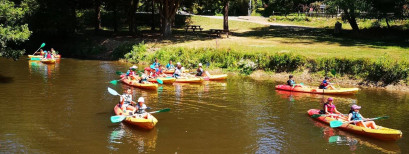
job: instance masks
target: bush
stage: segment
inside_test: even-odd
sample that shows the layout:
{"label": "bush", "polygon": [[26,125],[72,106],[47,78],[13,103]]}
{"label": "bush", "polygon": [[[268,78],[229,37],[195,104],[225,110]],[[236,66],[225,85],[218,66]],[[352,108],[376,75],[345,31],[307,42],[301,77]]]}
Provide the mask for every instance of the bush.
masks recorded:
{"label": "bush", "polygon": [[133,45],[132,48],[131,52],[125,54],[124,57],[127,60],[134,63],[139,63],[140,60],[145,60],[146,54],[147,49],[145,44],[143,43],[145,42],[142,42],[137,45]]}

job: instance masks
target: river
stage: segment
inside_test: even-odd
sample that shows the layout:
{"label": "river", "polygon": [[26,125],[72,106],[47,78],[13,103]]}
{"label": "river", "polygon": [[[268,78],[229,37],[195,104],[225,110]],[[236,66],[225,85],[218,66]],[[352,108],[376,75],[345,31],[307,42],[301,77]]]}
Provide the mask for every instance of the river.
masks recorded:
{"label": "river", "polygon": [[225,82],[206,81],[202,84],[183,84],[161,85],[157,91],[144,90],[132,88],[134,98],[143,96],[148,107],[152,107],[151,111],[170,108],[170,112],[153,114],[160,121],[152,131],[141,130],[122,123],[111,123],[110,118],[113,114],[113,108],[120,98],[107,92],[107,86],[121,93],[129,86],[121,84],[113,85],[108,82],[117,78],[116,71],[125,71],[130,65],[114,61],[81,60],[66,58],[54,65],[46,65],[23,57],[17,61],[0,58],[0,153],[148,153],[327,153],[409,153],[409,98],[409,94],[379,90],[362,90],[354,96],[332,96],[339,111],[346,113],[354,102],[362,106],[361,113],[366,117],[390,116],[390,118],[376,121],[378,125],[401,130],[404,136],[396,142],[386,142],[355,135],[329,127],[310,118],[307,114],[307,110],[322,107],[322,100],[329,96],[298,93],[291,93],[274,90],[275,81],[257,81],[241,76],[230,76]]}

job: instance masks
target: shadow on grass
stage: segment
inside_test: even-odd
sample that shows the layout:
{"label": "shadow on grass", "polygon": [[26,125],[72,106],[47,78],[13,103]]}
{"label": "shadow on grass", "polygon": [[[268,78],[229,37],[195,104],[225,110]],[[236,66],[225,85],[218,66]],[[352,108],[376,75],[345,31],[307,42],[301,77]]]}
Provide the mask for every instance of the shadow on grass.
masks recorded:
{"label": "shadow on grass", "polygon": [[[350,30],[343,30],[343,33],[336,36],[333,33],[333,29],[321,28],[311,28],[292,26],[276,26],[270,25],[270,27],[253,28],[251,31],[240,33],[235,33],[232,35],[243,37],[270,38],[275,38],[277,37],[298,39],[302,41],[296,43],[302,43],[309,44],[315,42],[324,42],[330,44],[338,43],[342,46],[368,46],[372,48],[385,49],[389,46],[395,46],[403,48],[409,48],[409,30],[405,31],[394,29],[365,29],[358,32],[354,32]],[[290,42],[282,41],[282,43],[288,43]]]}
{"label": "shadow on grass", "polygon": [[11,83],[14,81],[13,78],[14,77],[10,77],[4,76],[0,74],[0,84],[4,84]]}

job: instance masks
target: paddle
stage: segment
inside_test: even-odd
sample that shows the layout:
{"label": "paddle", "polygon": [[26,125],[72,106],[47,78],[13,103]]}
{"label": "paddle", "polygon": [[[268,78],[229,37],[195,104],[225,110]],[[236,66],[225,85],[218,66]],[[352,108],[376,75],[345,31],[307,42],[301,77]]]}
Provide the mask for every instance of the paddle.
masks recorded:
{"label": "paddle", "polygon": [[163,81],[158,78],[156,80],[159,84],[163,84]]}
{"label": "paddle", "polygon": [[329,139],[329,143],[334,143],[338,141],[339,137],[340,136],[331,136]]}
{"label": "paddle", "polygon": [[[333,128],[339,127],[343,125],[345,123],[350,123],[354,121],[348,121],[344,122],[336,120],[330,122],[330,127]],[[366,120],[363,121],[370,121],[382,119],[387,119],[390,117],[388,116],[384,116],[382,117],[370,118]]]}
{"label": "paddle", "polygon": [[330,115],[324,114],[315,114],[311,115],[311,118],[317,118],[323,116],[334,116],[343,115],[347,115],[345,114],[328,114]]}
{"label": "paddle", "polygon": [[120,94],[114,90],[109,87],[108,86],[108,91],[110,94],[120,96]]}
{"label": "paddle", "polygon": [[[119,115],[115,116],[111,116],[111,118],[110,118],[112,123],[115,123],[123,121],[126,117],[130,117],[129,116]],[[160,110],[157,111],[149,112],[151,114],[165,112],[167,112],[171,110],[168,108]]]}
{"label": "paddle", "polygon": [[42,43],[40,47],[33,53],[33,55],[41,48],[45,46],[45,43]]}

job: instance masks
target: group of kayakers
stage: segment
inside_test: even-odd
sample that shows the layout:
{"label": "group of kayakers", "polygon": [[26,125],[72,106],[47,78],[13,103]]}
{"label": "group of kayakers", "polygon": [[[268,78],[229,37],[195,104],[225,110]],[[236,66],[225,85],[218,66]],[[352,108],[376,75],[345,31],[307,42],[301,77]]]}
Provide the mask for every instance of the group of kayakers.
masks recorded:
{"label": "group of kayakers", "polygon": [[40,55],[43,57],[41,58],[48,59],[56,59],[54,58],[58,56],[57,55],[56,51],[52,48],[51,47],[50,51],[45,51],[47,50],[40,49],[38,54],[37,53],[36,51],[34,54],[34,55]]}
{"label": "group of kayakers", "polygon": [[[332,84],[330,81],[330,78],[329,77],[325,77],[324,79],[319,86],[319,89],[336,89]],[[294,87],[298,86],[302,87],[302,85],[300,84],[296,84],[296,83],[293,78],[294,78],[293,75],[289,75],[289,80],[287,80],[287,85]]]}
{"label": "group of kayakers", "polygon": [[210,77],[210,73],[209,72],[204,70],[203,67],[202,63],[199,63],[198,66],[196,76],[188,74],[189,73],[184,73],[184,67],[182,67],[181,63],[177,61],[176,67],[170,59],[169,63],[166,66],[166,68],[161,65],[158,60],[159,59],[155,59],[155,62],[148,67],[144,67],[144,72],[139,71],[137,72],[138,67],[134,65],[134,66],[130,67],[127,72],[125,77],[129,80],[135,80],[140,82],[138,83],[149,83],[148,80],[150,78],[164,77],[168,77],[168,75],[164,73],[167,71],[173,72],[174,73],[170,76],[178,79],[179,78],[201,77]]}
{"label": "group of kayakers", "polygon": [[[377,127],[374,121],[369,121],[369,119],[363,117],[359,112],[361,108],[362,107],[355,104],[351,106],[348,116],[348,118],[343,120],[347,120],[350,123],[355,125],[367,128],[377,129]],[[342,113],[337,110],[335,105],[333,103],[334,99],[331,97],[330,96],[325,104],[324,102],[323,108],[324,109],[320,111],[320,114],[326,114],[331,117],[338,119],[345,118],[345,117]]]}

